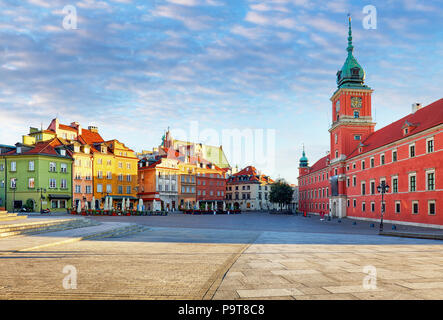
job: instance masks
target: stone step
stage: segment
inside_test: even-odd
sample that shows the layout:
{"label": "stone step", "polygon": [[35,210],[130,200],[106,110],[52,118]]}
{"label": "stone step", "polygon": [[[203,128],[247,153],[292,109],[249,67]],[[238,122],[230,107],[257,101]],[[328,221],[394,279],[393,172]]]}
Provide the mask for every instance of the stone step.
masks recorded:
{"label": "stone step", "polygon": [[5,221],[22,220],[27,219],[27,216],[18,216],[15,214],[7,214],[9,215],[1,216],[0,217],[0,221]]}
{"label": "stone step", "polygon": [[100,223],[87,219],[79,218],[74,219],[70,219],[58,219],[35,222],[18,223],[6,225],[0,225],[0,238],[8,237],[13,236],[25,234],[34,234],[50,232],[66,230],[85,227],[90,226],[97,225]]}

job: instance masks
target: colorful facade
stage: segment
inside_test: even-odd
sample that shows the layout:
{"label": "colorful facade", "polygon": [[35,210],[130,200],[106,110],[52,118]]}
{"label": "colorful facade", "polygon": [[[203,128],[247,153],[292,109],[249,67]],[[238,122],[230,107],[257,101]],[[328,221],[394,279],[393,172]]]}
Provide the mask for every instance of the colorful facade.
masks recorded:
{"label": "colorful facade", "polygon": [[5,206],[7,211],[16,211],[28,205],[32,210],[37,211],[48,208],[53,212],[66,212],[72,205],[72,159],[68,150],[59,139],[55,138],[48,141],[38,142],[33,146],[28,146],[18,142],[15,149],[4,154],[5,200]]}
{"label": "colorful facade", "polygon": [[196,186],[196,178],[197,168],[195,164],[189,163],[187,159],[186,162],[180,162],[178,166],[179,167],[178,176],[178,201],[180,209],[191,209],[196,208],[197,202],[196,193],[197,195]]}
{"label": "colorful facade", "polygon": [[214,209],[223,210],[223,208],[226,196],[226,184],[225,171],[218,167],[214,164],[206,162],[205,163],[201,162],[196,164],[196,193],[197,206],[206,209],[206,207]]}
{"label": "colorful facade", "polygon": [[96,200],[97,208],[103,208],[106,197],[112,197],[114,209],[121,209],[123,200],[126,205],[128,198],[130,202],[129,208],[134,209],[137,205],[137,169],[138,159],[135,155],[134,151],[125,146],[124,144],[115,139],[109,141],[93,144],[93,166],[94,188],[94,196]]}
{"label": "colorful facade", "polygon": [[156,201],[160,207],[168,211],[174,211],[178,209],[178,180],[179,164],[178,160],[166,158],[161,158],[158,160],[149,161],[145,158],[139,161],[138,174],[139,191],[138,196],[143,202],[143,204],[147,210],[155,210],[154,205]]}
{"label": "colorful facade", "polygon": [[269,210],[274,208],[274,204],[269,201],[269,194],[271,190],[271,186],[274,182],[270,177],[259,173],[257,169],[252,166],[248,166],[237,173],[232,175],[227,179],[226,200],[228,207],[234,209],[240,209],[244,211]]}
{"label": "colorful facade", "polygon": [[[349,25],[348,56],[343,67],[337,74],[337,91],[331,96],[333,122],[330,130],[330,154],[309,167],[304,153],[300,160],[299,175],[300,210],[316,213],[327,212],[336,217],[348,217],[367,220],[380,220],[382,212],[384,220],[400,223],[442,227],[443,191],[443,98],[425,107],[415,103],[410,114],[375,132],[372,117],[371,97],[373,90],[364,84],[365,72],[353,56],[352,31]],[[383,199],[377,188],[383,184],[388,185],[389,189]]]}

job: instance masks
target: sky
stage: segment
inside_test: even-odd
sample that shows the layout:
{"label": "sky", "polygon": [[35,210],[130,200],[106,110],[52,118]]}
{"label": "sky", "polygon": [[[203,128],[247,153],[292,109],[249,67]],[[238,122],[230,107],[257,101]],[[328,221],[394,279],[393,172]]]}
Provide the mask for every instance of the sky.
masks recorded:
{"label": "sky", "polygon": [[[410,113],[412,103],[419,102],[426,105],[443,98],[443,5],[440,0],[327,1],[317,0],[108,0],[0,0],[0,144],[14,144],[33,127],[47,127],[55,116],[65,125],[77,120],[84,127],[96,125],[104,139],[117,139],[135,151],[150,150],[160,144],[164,131],[170,127],[174,137],[223,146],[232,166],[254,165],[264,173],[293,183],[297,182],[299,159],[304,145],[311,166],[329,150],[329,129],[331,122],[331,97],[336,89],[336,72],[343,66],[347,53],[348,12],[352,17],[354,55],[366,72],[366,84],[373,89],[373,116],[378,129]],[[225,137],[237,132],[236,136],[247,137],[240,151],[226,143]],[[363,8],[368,5],[376,9],[376,18],[367,26],[369,12]]]}

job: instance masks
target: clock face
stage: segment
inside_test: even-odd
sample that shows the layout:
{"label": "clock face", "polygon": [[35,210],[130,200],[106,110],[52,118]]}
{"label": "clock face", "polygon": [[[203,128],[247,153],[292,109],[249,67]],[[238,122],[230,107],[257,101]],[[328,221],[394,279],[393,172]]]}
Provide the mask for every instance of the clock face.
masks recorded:
{"label": "clock face", "polygon": [[336,112],[338,113],[340,110],[340,101],[339,99],[336,103]]}
{"label": "clock face", "polygon": [[351,97],[351,107],[354,108],[361,108],[362,106],[362,98],[360,97]]}

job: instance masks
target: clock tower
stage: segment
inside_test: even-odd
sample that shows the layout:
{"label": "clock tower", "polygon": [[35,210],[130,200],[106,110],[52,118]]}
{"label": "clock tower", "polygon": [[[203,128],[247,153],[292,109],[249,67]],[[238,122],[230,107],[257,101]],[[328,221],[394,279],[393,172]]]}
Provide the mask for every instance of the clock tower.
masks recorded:
{"label": "clock tower", "polygon": [[349,17],[349,33],[347,50],[348,54],[347,58],[341,70],[337,71],[337,84],[338,88],[331,98],[332,104],[332,125],[329,130],[330,134],[330,145],[331,163],[345,159],[366,137],[374,131],[375,124],[372,120],[371,107],[371,95],[373,91],[371,88],[364,84],[365,76],[365,72],[353,55],[351,20]]}
{"label": "clock tower", "polygon": [[365,76],[365,72],[353,55],[351,19],[349,16],[349,28],[348,45],[347,50],[348,54],[345,62],[342,68],[337,73],[337,89],[331,97],[332,107],[332,124],[329,130],[330,134],[330,163],[329,167],[330,173],[331,193],[330,200],[330,209],[332,216],[341,218],[346,216],[346,206],[347,202],[346,189],[346,160],[348,155],[353,151],[360,146],[362,142],[374,131],[375,124],[372,120],[371,107],[371,95],[373,91],[371,88],[364,84]]}

